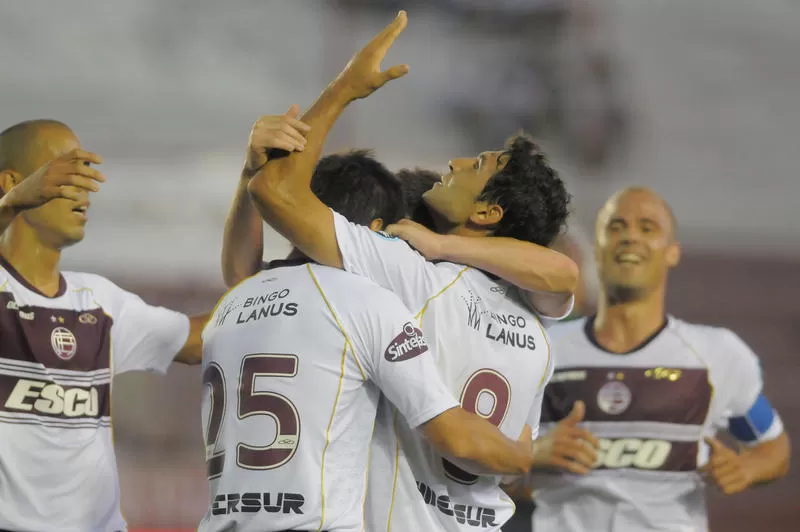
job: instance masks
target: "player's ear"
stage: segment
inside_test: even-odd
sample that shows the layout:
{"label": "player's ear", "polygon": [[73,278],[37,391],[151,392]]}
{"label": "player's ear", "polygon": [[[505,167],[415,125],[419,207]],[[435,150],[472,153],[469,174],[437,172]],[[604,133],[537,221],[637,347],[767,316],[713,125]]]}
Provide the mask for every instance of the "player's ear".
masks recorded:
{"label": "player's ear", "polygon": [[13,170],[3,170],[0,174],[0,191],[3,195],[7,194],[10,190],[22,180],[22,176],[17,172]]}
{"label": "player's ear", "polygon": [[681,256],[681,249],[680,244],[676,241],[672,241],[668,246],[665,256],[667,264],[670,268],[677,266],[680,260]]}
{"label": "player's ear", "polygon": [[486,202],[479,201],[475,203],[475,207],[473,212],[469,218],[470,222],[480,227],[487,228],[496,225],[503,217],[504,213],[503,209],[500,205]]}
{"label": "player's ear", "polygon": [[369,227],[372,231],[382,231],[384,228],[384,222],[382,218],[376,218],[371,221]]}

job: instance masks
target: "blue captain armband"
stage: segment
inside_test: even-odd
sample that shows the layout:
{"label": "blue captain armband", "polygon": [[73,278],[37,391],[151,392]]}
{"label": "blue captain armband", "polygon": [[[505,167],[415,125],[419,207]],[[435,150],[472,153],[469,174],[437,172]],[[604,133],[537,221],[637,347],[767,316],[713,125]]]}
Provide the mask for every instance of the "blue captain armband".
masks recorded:
{"label": "blue captain armband", "polygon": [[747,444],[755,444],[773,439],[780,435],[783,431],[783,425],[780,418],[765,396],[761,394],[757,398],[749,410],[745,415],[729,418],[728,429],[731,435],[741,442]]}

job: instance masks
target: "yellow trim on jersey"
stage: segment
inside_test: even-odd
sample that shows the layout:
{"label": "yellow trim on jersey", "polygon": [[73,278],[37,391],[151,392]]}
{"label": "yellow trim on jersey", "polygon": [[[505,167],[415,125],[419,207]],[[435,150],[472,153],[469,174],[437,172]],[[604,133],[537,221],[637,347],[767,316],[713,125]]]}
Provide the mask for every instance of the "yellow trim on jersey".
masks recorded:
{"label": "yellow trim on jersey", "polygon": [[[393,480],[391,499],[387,523],[387,532],[391,531],[392,516],[396,493],[397,481],[399,470],[399,461],[400,445],[397,431],[398,425],[398,412],[395,408],[394,415],[394,436],[396,441],[395,458],[395,468]],[[451,282],[434,295],[428,298],[422,308],[414,317],[421,326],[421,322],[428,307],[431,302],[443,294],[456,283],[469,268],[469,266],[465,266]]]}
{"label": "yellow trim on jersey", "polygon": [[538,386],[537,390],[541,390],[541,388],[544,383],[547,376],[550,372],[551,356],[551,346],[546,333],[541,323],[541,320],[536,315],[536,321],[541,331],[546,343],[548,349],[547,354],[547,362],[544,374],[543,375]]}
{"label": "yellow trim on jersey", "polygon": [[461,277],[469,268],[469,266],[465,266],[457,275],[454,280],[447,285],[443,288],[436,294],[427,299],[424,305],[420,311],[414,317],[420,324],[429,305],[433,300],[437,298],[443,294],[457,282]]}
{"label": "yellow trim on jersey", "polygon": [[369,442],[367,460],[367,465],[365,475],[365,486],[364,497],[362,501],[362,532],[366,532],[366,502],[367,494],[369,487],[369,476],[371,453],[371,448],[372,442],[374,435],[374,431],[377,420],[377,414],[374,420]]}
{"label": "yellow trim on jersey", "polygon": [[394,428],[394,435],[396,443],[395,458],[395,467],[390,505],[387,521],[387,532],[390,532],[391,528],[393,508],[394,506],[397,481],[399,470],[399,458],[400,446],[398,434],[398,411],[394,408],[394,420],[393,424]]}
{"label": "yellow trim on jersey", "polygon": [[316,530],[319,532],[323,529],[325,520],[325,461],[326,455],[331,439],[330,433],[333,421],[335,416],[343,386],[345,374],[345,365],[348,346],[349,342],[345,337],[345,343],[343,347],[341,365],[341,370],[338,388],[331,415],[326,432],[326,442],[322,453],[321,462],[321,519],[319,528]]}
{"label": "yellow trim on jersey", "polygon": [[6,279],[4,283],[1,285],[0,286],[0,291],[4,289],[8,283],[8,279]]}
{"label": "yellow trim on jersey", "polygon": [[357,356],[350,340],[345,330],[332,307],[315,275],[314,274],[310,264],[307,264],[306,267],[311,277],[340,331],[344,335],[346,343],[346,349],[349,345],[350,350],[362,376],[362,379],[366,381],[367,377]]}

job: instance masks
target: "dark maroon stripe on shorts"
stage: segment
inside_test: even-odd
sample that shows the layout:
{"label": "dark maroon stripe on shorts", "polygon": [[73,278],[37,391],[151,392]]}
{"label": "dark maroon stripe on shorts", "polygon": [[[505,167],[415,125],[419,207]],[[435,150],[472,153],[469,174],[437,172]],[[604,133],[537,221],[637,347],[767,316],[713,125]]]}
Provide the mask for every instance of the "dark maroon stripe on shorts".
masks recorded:
{"label": "dark maroon stripe on shorts", "polygon": [[[701,425],[705,422],[712,394],[707,369],[697,368],[572,367],[557,369],[546,389],[541,422],[556,422],[566,417],[575,401],[582,400],[586,406],[585,421],[600,422],[606,421],[623,422],[647,421],[693,425]],[[567,376],[572,378],[562,380],[558,378]]]}
{"label": "dark maroon stripe on shorts", "polygon": [[0,292],[0,357],[9,359],[41,364],[48,368],[86,372],[110,368],[110,333],[113,320],[99,308],[82,311],[18,305],[10,292]]}

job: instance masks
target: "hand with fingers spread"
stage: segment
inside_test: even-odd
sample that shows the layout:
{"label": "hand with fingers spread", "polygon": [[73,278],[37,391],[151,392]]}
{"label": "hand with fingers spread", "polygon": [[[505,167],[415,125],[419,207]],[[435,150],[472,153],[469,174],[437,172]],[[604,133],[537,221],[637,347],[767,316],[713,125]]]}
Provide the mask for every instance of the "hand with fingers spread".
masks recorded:
{"label": "hand with fingers spread", "polygon": [[294,103],[284,115],[261,116],[254,124],[249,137],[248,150],[245,166],[244,174],[250,177],[254,175],[266,164],[268,159],[267,152],[272,149],[278,149],[288,152],[301,151],[305,148],[306,142],[305,136],[312,128],[298,119],[300,110],[298,105]]}
{"label": "hand with fingers spread", "polygon": [[738,493],[748,488],[751,484],[752,480],[742,455],[731,449],[718,439],[714,438],[706,438],[706,443],[711,447],[711,455],[708,463],[701,470],[710,476],[721,491],[728,495]]}
{"label": "hand with fingers spread", "polygon": [[381,63],[389,49],[406,26],[407,18],[405,11],[400,11],[395,19],[354,56],[334,82],[344,91],[350,101],[366,97],[390,81],[401,77],[408,73],[409,69],[407,64],[393,66],[382,72]]}
{"label": "hand with fingers spread", "polygon": [[590,432],[577,426],[583,419],[585,412],[585,404],[581,401],[577,401],[568,416],[561,421],[549,432],[534,442],[534,468],[542,468],[553,467],[577,474],[587,474],[593,467],[596,461],[598,441]]}
{"label": "hand with fingers spread", "polygon": [[85,197],[86,192],[98,192],[100,183],[105,181],[105,177],[98,170],[91,168],[89,164],[102,164],[103,160],[99,155],[79,149],[76,149],[51,161],[13,186],[2,200],[6,205],[18,211],[36,208],[54,199],[63,198],[79,201]]}
{"label": "hand with fingers spread", "polygon": [[386,229],[386,232],[407,242],[428,260],[439,260],[444,258],[444,252],[447,235],[441,235],[432,231],[424,226],[409,219],[403,219],[394,224],[390,224]]}

